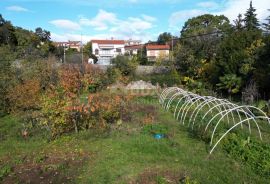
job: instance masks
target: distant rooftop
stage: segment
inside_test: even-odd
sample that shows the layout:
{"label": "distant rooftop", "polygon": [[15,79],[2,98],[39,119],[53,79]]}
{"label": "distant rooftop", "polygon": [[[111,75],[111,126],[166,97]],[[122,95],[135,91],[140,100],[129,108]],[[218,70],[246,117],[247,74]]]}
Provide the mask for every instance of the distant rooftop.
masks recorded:
{"label": "distant rooftop", "polygon": [[143,48],[143,45],[131,45],[129,46],[125,46],[125,48],[126,50],[139,49]]}
{"label": "distant rooftop", "polygon": [[123,40],[92,40],[92,43],[105,44],[115,44],[118,45],[116,44],[120,45],[124,45],[125,43],[125,41]]}
{"label": "distant rooftop", "polygon": [[146,48],[148,50],[169,50],[170,48],[170,46],[168,45],[147,45]]}
{"label": "distant rooftop", "polygon": [[81,41],[70,41],[70,40],[67,42],[53,42],[58,46],[65,46],[63,45],[76,46],[81,45]]}

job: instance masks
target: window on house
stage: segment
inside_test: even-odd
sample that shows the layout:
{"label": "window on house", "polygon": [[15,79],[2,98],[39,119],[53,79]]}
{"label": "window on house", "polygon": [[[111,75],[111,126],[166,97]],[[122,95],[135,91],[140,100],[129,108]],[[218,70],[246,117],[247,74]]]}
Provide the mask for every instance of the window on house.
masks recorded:
{"label": "window on house", "polygon": [[116,48],[116,52],[121,53],[121,48]]}
{"label": "window on house", "polygon": [[97,49],[95,49],[95,55],[98,55],[99,54],[99,50]]}

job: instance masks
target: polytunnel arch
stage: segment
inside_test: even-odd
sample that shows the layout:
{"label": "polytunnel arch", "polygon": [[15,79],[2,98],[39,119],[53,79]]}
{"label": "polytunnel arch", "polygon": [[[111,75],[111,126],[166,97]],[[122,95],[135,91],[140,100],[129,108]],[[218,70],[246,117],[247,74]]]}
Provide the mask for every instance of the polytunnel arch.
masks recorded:
{"label": "polytunnel arch", "polygon": [[[219,124],[224,117],[227,113],[230,113],[230,111],[238,111],[239,109],[246,108],[248,109],[251,108],[255,109],[262,113],[265,116],[259,116],[261,117],[265,117],[265,119],[267,119],[269,124],[270,124],[270,120],[269,119],[264,112],[260,109],[256,107],[252,106],[239,106],[234,108],[233,108],[229,110],[220,118],[215,126],[213,131],[212,133],[210,145],[212,144],[212,141],[217,128]],[[260,138],[262,139],[261,131],[257,121],[255,120],[257,116],[251,115],[251,117],[250,118],[246,118],[249,123],[249,120],[254,120],[252,121],[256,124],[259,134]],[[240,122],[242,122],[241,120]]]}
{"label": "polytunnel arch", "polygon": [[168,105],[164,105],[167,107],[164,109],[168,110],[170,107],[173,100],[178,96],[182,95],[183,93],[184,92],[180,91],[176,93],[175,93],[170,99],[167,104]]}
{"label": "polytunnel arch", "polygon": [[163,105],[163,109],[164,107],[165,109],[166,103],[167,96],[176,90],[178,91],[179,89],[172,87],[174,88],[170,88],[167,92],[166,90],[165,95],[163,98],[163,103],[162,101]]}
{"label": "polytunnel arch", "polygon": [[[252,118],[248,118],[248,119],[243,120],[239,122],[226,131],[216,143],[212,148],[209,153],[210,155],[216,147],[223,138],[232,130],[239,125],[245,122],[246,121],[250,120]],[[262,116],[263,117],[254,117],[257,119],[268,119],[266,120],[270,121],[270,118]]]}
{"label": "polytunnel arch", "polygon": [[[226,100],[222,99],[218,99],[214,97],[212,99],[206,100],[207,101],[201,103],[198,107],[198,109],[195,109],[192,114],[190,119],[192,119],[194,111],[195,113],[196,111],[196,113],[193,119],[192,127],[192,129],[195,123],[195,121],[199,113],[205,105],[209,105],[208,106],[210,109],[209,103],[214,104],[215,102],[215,105],[222,103]],[[223,105],[223,108],[226,109],[225,107],[227,107]],[[217,110],[221,111],[221,109],[219,109]]]}
{"label": "polytunnel arch", "polygon": [[[192,112],[189,119],[188,126],[192,123],[192,129],[193,129],[199,113],[205,111],[206,111],[205,115],[200,119],[203,120],[211,114],[212,118],[208,122],[207,124],[200,123],[199,126],[205,126],[205,133],[210,125],[218,116],[219,118],[212,131],[211,138],[210,147],[213,143],[213,139],[217,130],[217,128],[222,120],[226,117],[228,125],[230,124],[229,117],[230,115],[232,118],[233,124],[221,137],[214,145],[209,153],[211,154],[220,141],[233,129],[238,126],[243,124],[244,122],[248,122],[250,133],[251,133],[250,125],[250,121],[256,124],[260,137],[262,139],[260,127],[256,119],[262,119],[267,120],[270,126],[270,120],[268,116],[260,109],[256,107],[252,106],[243,105],[241,106],[233,103],[225,99],[221,99],[211,96],[203,96],[192,93],[176,87],[171,87],[163,90],[160,95],[159,101],[163,108],[168,112],[171,108],[173,103],[177,102],[173,112],[174,117],[178,120],[181,112],[180,122],[181,121],[183,125],[188,115],[188,112]],[[260,116],[253,114],[252,110],[258,111]],[[236,112],[239,118],[235,118],[235,114]],[[190,111],[190,109],[195,106],[195,108]]]}

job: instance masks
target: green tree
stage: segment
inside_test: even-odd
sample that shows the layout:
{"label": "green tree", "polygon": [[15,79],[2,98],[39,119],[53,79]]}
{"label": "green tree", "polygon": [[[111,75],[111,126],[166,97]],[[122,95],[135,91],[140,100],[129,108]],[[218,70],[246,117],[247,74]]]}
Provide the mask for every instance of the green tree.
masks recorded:
{"label": "green tree", "polygon": [[262,97],[270,97],[270,82],[269,84],[270,76],[270,35],[267,35],[264,39],[265,46],[264,47],[260,47],[260,49],[256,51],[256,61],[254,65],[254,78],[259,87],[259,91],[260,91]]}
{"label": "green tree", "polygon": [[89,58],[93,59],[95,64],[97,63],[98,59],[92,52],[92,42],[90,41],[88,42],[86,42],[88,43],[84,46],[83,51]]}
{"label": "green tree", "polygon": [[119,56],[121,55],[117,56],[117,57],[113,59],[112,63],[114,64],[115,68],[119,69],[122,75],[124,76],[133,75],[135,71],[138,64],[137,62],[137,58],[133,58],[131,59],[127,56]]}
{"label": "green tree", "polygon": [[220,77],[220,83],[219,83],[216,85],[220,88],[218,89],[223,89],[227,90],[227,91],[231,98],[231,95],[239,92],[242,85],[242,82],[240,77],[238,77],[234,74],[226,74],[222,77]]}
{"label": "green tree", "polygon": [[56,54],[56,52],[57,50],[55,45],[50,41],[46,42],[45,43],[40,45],[39,47],[40,55],[41,57],[45,58],[49,57],[50,54]]}
{"label": "green tree", "polygon": [[243,31],[234,31],[224,38],[220,46],[218,51],[216,64],[219,68],[220,72],[220,75],[229,74],[235,74],[239,77],[241,77],[244,84],[248,83],[252,78],[256,56],[255,57],[256,50],[262,46],[261,38],[261,34],[259,32],[255,31],[241,30]]}
{"label": "green tree", "polygon": [[245,27],[247,30],[251,30],[258,29],[260,25],[255,13],[256,9],[253,7],[252,2],[251,0],[250,2],[250,6],[246,13],[245,14],[244,23],[245,21]]}
{"label": "green tree", "polygon": [[209,61],[213,58],[214,58],[217,52],[218,45],[219,45],[221,40],[221,36],[225,34],[231,29],[228,18],[222,15],[220,16],[216,16],[208,14],[205,14],[188,20],[181,31],[181,37],[183,45],[184,45],[192,49],[196,54],[196,58],[197,58],[199,62],[201,59],[205,59]]}
{"label": "green tree", "polygon": [[16,49],[17,53],[17,57],[22,59],[28,57],[28,56],[33,54],[37,48],[36,48],[39,43],[38,38],[34,33],[19,27],[17,27],[15,31],[15,34],[18,42],[18,46]]}
{"label": "green tree", "polygon": [[13,53],[8,47],[4,46],[0,47],[0,117],[8,112],[9,112],[9,102],[7,96],[9,91],[12,87],[15,82],[15,71],[13,66],[12,65],[12,61],[16,60],[15,59],[15,57]]}
{"label": "green tree", "polygon": [[[216,16],[209,14],[203,14],[205,15],[198,16],[190,19],[186,22],[185,23],[183,28],[181,31],[181,37],[183,38],[193,36],[198,36],[204,34],[219,32],[223,32],[226,31],[231,28],[230,24],[229,23],[229,19],[223,15],[217,16]],[[196,39],[200,39],[204,37],[200,37]]]}
{"label": "green tree", "polygon": [[10,21],[6,21],[2,16],[0,13],[0,46],[3,45],[8,45],[12,47],[16,46],[18,44],[15,34],[15,29],[11,23]]}
{"label": "green tree", "polygon": [[51,36],[49,31],[45,30],[43,30],[43,29],[39,27],[35,29],[35,34],[39,37],[40,41],[45,42],[46,42],[50,41],[51,37],[49,36]]}
{"label": "green tree", "polygon": [[234,74],[241,78],[243,84],[247,84],[252,80],[254,69],[254,65],[256,61],[256,50],[260,48],[263,44],[261,38],[262,40],[262,34],[261,30],[257,28],[257,20],[255,10],[252,6],[252,1],[250,7],[245,15],[244,21],[245,25],[244,29],[240,27],[241,20],[241,16],[238,16],[238,20],[234,30],[230,31],[223,39],[219,48],[218,53],[217,62],[217,66],[219,66],[221,72],[220,75],[230,74]]}
{"label": "green tree", "polygon": [[140,65],[147,65],[148,63],[147,55],[146,46],[145,45],[140,49],[138,50],[137,55],[137,59]]}
{"label": "green tree", "polygon": [[178,43],[174,49],[174,58],[176,62],[176,67],[179,68],[181,74],[185,76],[196,76],[196,68],[199,67],[198,62],[198,61],[196,58],[195,53],[193,49],[183,44]]}
{"label": "green tree", "polygon": [[198,72],[202,66],[202,59],[207,63],[215,60],[219,46],[221,42],[222,36],[224,36],[227,31],[231,29],[228,18],[222,15],[220,16],[216,16],[208,14],[198,16],[190,19],[185,23],[183,28],[181,31],[181,35],[180,39],[181,41],[174,49],[174,54],[175,62],[180,71],[182,75],[188,76],[193,78],[198,76]]}
{"label": "green tree", "polygon": [[91,56],[92,52],[92,42],[90,41],[88,42],[84,45],[83,51],[85,55],[86,54],[89,58]]}
{"label": "green tree", "polygon": [[159,35],[157,40],[158,44],[166,44],[168,42],[172,39],[173,39],[173,35],[172,37],[171,33],[167,32],[165,32]]}
{"label": "green tree", "polygon": [[239,31],[243,29],[243,24],[244,20],[242,18],[242,14],[240,14],[236,17],[238,18],[232,22],[234,22],[234,26],[235,30]]}

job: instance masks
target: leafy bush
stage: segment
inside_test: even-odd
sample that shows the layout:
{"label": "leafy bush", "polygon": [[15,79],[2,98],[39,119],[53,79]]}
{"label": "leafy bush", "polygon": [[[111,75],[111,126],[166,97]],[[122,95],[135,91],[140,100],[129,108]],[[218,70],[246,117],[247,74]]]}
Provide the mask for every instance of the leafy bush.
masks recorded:
{"label": "leafy bush", "polygon": [[49,90],[42,96],[41,101],[41,113],[42,115],[41,124],[49,129],[53,137],[62,134],[62,133],[70,131],[71,127],[69,123],[69,122],[66,121],[68,114],[68,112],[66,108],[68,106],[68,102],[65,96],[66,96],[65,92],[62,87],[57,87],[57,88]]}
{"label": "leafy bush", "polygon": [[81,89],[82,85],[81,74],[78,67],[77,67],[73,65],[66,65],[60,69],[60,85],[63,89],[68,98],[75,98],[79,93]]}
{"label": "leafy bush", "polygon": [[38,80],[34,79],[30,80],[24,81],[23,82],[18,84],[13,88],[9,91],[8,98],[11,111],[22,111],[39,109],[40,95],[40,84]]}
{"label": "leafy bush", "polygon": [[8,47],[4,46],[1,46],[0,49],[0,80],[0,116],[2,116],[8,113],[9,106],[7,98],[7,94],[8,94],[10,88],[12,88],[14,82],[15,76],[14,68],[12,66],[12,62],[10,61],[14,61],[15,57],[12,51],[9,50]]}
{"label": "leafy bush", "polygon": [[158,83],[159,84],[162,86],[166,86],[170,87],[172,86],[179,85],[181,83],[179,75],[173,71],[169,72],[171,73],[161,74],[154,74],[142,76],[138,76],[137,75],[136,80],[140,80],[149,81],[154,85]]}
{"label": "leafy bush", "polygon": [[88,95],[88,101],[82,104],[80,101],[71,99],[66,97],[65,92],[62,88],[58,88],[49,92],[43,95],[42,102],[42,124],[46,126],[50,130],[53,137],[69,132],[73,131],[77,132],[84,129],[104,129],[108,127],[112,123],[114,123],[121,119],[123,114],[126,109],[125,107],[126,103],[130,98],[129,96],[118,95],[112,94],[96,93]]}
{"label": "leafy bush", "polygon": [[234,94],[239,92],[242,84],[241,78],[239,77],[235,74],[227,74],[222,77],[220,77],[220,83],[217,84],[217,87],[218,85],[219,89],[222,89],[227,90],[228,94]]}
{"label": "leafy bush", "polygon": [[258,142],[255,140],[250,140],[250,138],[245,139],[238,134],[234,133],[230,133],[232,134],[227,135],[225,139],[224,138],[223,148],[227,153],[233,157],[242,161],[247,164],[257,173],[264,176],[269,178],[270,176],[270,147],[269,145],[264,143]]}
{"label": "leafy bush", "polygon": [[103,77],[102,79],[102,83],[105,85],[113,84],[114,83],[120,79],[121,77],[121,72],[118,68],[114,67],[109,67],[106,72],[105,75],[104,79]]}
{"label": "leafy bush", "polygon": [[270,116],[270,101],[266,102],[268,101],[263,100],[259,100],[255,105],[257,107],[262,110],[269,116]]}
{"label": "leafy bush", "polygon": [[117,69],[119,69],[119,70],[123,76],[133,75],[135,72],[137,65],[138,65],[136,57],[131,59],[127,56],[116,56],[118,57],[114,58],[112,62]]}
{"label": "leafy bush", "polygon": [[88,89],[89,93],[93,93],[97,92],[98,84],[94,84],[96,83],[88,85]]}
{"label": "leafy bush", "polygon": [[126,98],[125,96],[110,94],[93,94],[88,96],[88,102],[86,106],[89,110],[89,113],[91,113],[92,117],[95,118],[100,121],[106,123],[114,123],[121,118],[121,114],[124,109]]}
{"label": "leafy bush", "polygon": [[84,74],[80,80],[81,80],[83,88],[84,88],[83,91],[86,92],[94,93],[102,89],[106,86],[107,86],[107,83],[104,83],[106,76],[103,71],[98,68],[94,67],[91,65],[85,65],[85,69]]}

